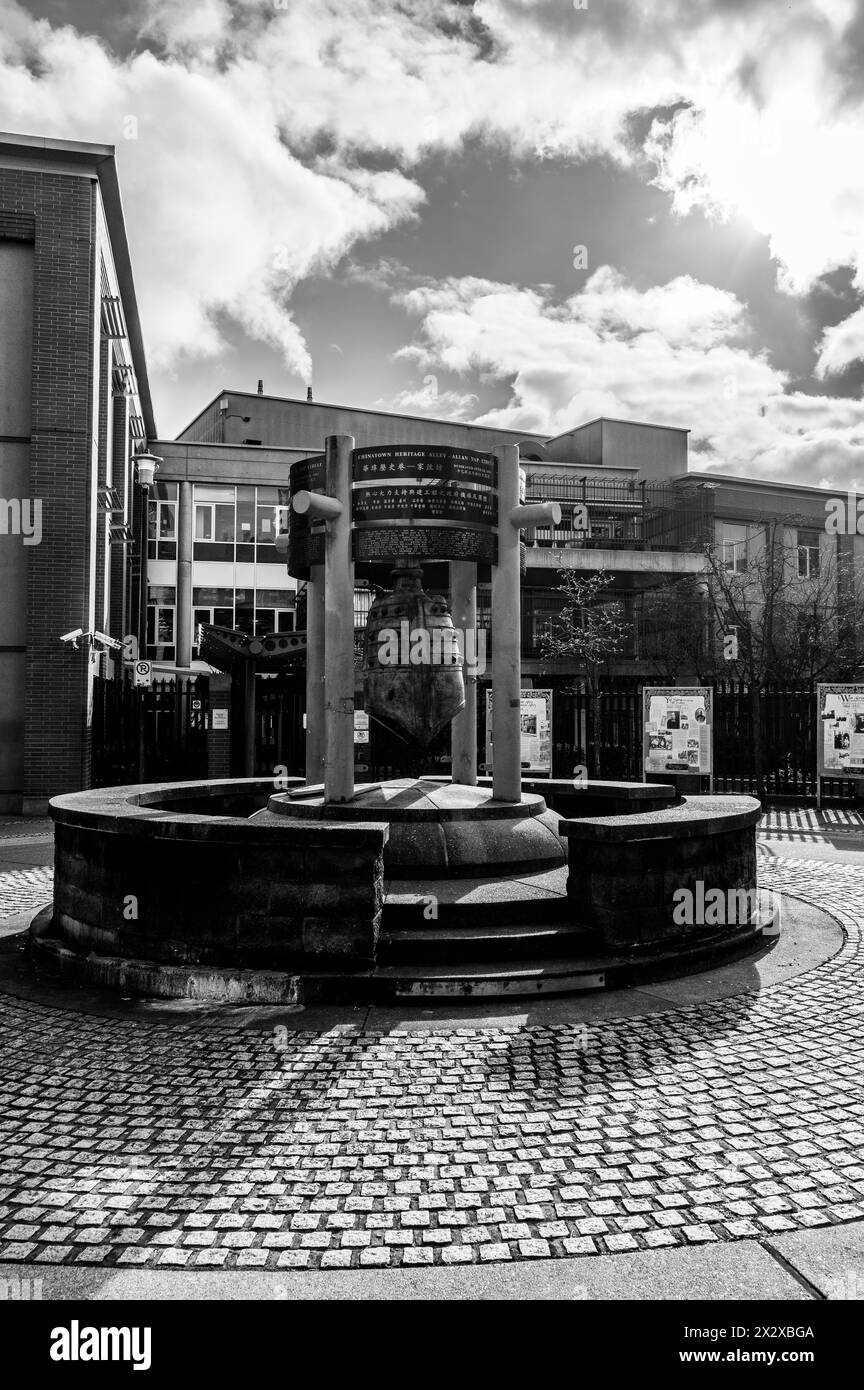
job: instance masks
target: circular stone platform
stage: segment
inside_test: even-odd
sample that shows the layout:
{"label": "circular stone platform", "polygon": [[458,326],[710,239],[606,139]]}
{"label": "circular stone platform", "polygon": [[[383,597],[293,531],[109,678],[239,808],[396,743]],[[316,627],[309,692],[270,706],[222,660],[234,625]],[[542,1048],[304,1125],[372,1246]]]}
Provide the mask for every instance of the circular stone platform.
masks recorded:
{"label": "circular stone platform", "polygon": [[268,807],[249,818],[260,826],[288,817],[296,820],[389,823],[389,837],[384,849],[384,872],[395,877],[472,877],[490,873],[507,874],[560,866],[566,862],[566,850],[558,832],[559,815],[548,810],[542,795],[523,792],[520,804],[495,800],[490,788],[443,784],[433,779],[401,779],[360,787],[349,803],[325,804],[322,786],[307,787],[271,796]]}

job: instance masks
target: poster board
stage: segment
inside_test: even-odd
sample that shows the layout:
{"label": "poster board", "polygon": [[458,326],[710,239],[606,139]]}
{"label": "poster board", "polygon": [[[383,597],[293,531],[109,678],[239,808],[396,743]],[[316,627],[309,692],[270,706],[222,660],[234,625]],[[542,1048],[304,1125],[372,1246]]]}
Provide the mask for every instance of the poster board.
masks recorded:
{"label": "poster board", "polygon": [[[551,689],[521,689],[520,694],[520,767],[523,775],[552,777],[552,701],[553,693]],[[486,738],[485,745],[486,771],[491,772],[493,767],[492,724],[492,690],[486,689]]]}
{"label": "poster board", "polygon": [[643,780],[653,775],[705,775],[713,777],[713,690],[709,687],[643,687]]}
{"label": "poster board", "polygon": [[817,689],[817,778],[832,777],[847,779],[864,778],[864,684],[818,684]]}

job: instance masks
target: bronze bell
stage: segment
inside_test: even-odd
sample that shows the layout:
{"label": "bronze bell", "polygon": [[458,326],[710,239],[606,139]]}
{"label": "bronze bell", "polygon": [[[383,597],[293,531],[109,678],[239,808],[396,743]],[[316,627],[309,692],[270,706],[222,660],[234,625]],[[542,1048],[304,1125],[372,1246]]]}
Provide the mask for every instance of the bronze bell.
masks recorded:
{"label": "bronze bell", "polygon": [[443,596],[426,594],[422,587],[422,568],[407,565],[392,570],[393,589],[378,596],[369,611],[364,640],[364,682],[366,711],[403,738],[425,748],[466,704],[462,660],[448,602]]}

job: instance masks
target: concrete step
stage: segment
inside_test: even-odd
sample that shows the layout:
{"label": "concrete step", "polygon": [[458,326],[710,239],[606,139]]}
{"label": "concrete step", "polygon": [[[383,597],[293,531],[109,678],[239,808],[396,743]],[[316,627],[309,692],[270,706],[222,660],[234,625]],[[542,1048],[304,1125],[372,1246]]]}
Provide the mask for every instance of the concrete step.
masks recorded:
{"label": "concrete step", "polygon": [[554,921],[503,924],[499,921],[466,926],[449,924],[447,920],[437,923],[425,923],[424,928],[385,929],[380,938],[378,960],[383,963],[461,962],[524,958],[564,957],[576,954],[586,954],[594,943],[590,934],[571,922]]}
{"label": "concrete step", "polygon": [[372,978],[378,998],[467,997],[519,997],[599,990],[605,988],[605,976],[591,960],[555,959],[476,961],[444,966],[399,964],[378,966]]}
{"label": "concrete step", "polygon": [[441,879],[408,880],[388,879],[385,884],[382,930],[386,933],[398,930],[424,931],[433,927],[469,927],[493,924],[510,925],[572,920],[573,912],[566,896],[567,868],[561,868],[511,876],[475,880]]}

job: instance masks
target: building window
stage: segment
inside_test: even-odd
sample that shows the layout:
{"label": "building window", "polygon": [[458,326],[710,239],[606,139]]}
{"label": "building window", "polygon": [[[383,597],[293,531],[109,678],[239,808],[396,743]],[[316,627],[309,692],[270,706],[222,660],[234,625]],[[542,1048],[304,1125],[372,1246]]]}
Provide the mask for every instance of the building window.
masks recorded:
{"label": "building window", "polygon": [[255,636],[261,636],[276,632],[294,632],[296,596],[294,590],[266,589],[257,589],[255,596]]}
{"label": "building window", "polygon": [[374,595],[372,590],[368,588],[354,588],[354,628],[365,628]]}
{"label": "building window", "polygon": [[209,586],[195,586],[193,590],[193,619],[192,648],[193,660],[199,656],[199,625],[203,623],[233,629],[234,625],[234,589]]}
{"label": "building window", "polygon": [[175,659],[176,604],[176,590],[174,586],[148,585],[147,621],[147,657],[162,661],[170,661]]}
{"label": "building window", "polygon": [[260,563],[273,563],[285,565],[285,557],[277,552],[274,544],[276,536],[281,532],[288,529],[289,508],[289,489],[283,488],[259,486],[257,490],[256,507],[256,560]]}
{"label": "building window", "polygon": [[722,527],[722,566],[727,572],[742,573],[746,571],[749,558],[749,529],[747,525],[724,523]]}
{"label": "building window", "polygon": [[235,524],[235,488],[231,486],[206,486],[196,485],[194,491],[194,541],[193,558],[204,560],[234,560]]}
{"label": "building window", "polygon": [[239,485],[237,491],[236,539],[237,540],[236,557],[237,563],[253,562],[255,557],[254,539],[255,525],[255,486]]}
{"label": "building window", "polygon": [[802,578],[815,578],[819,575],[820,535],[818,530],[801,529],[797,530],[797,568],[798,576]]}
{"label": "building window", "polygon": [[293,632],[295,627],[296,593],[294,589],[239,589],[197,585],[193,590],[193,658],[199,655],[199,625],[210,624],[244,632],[249,635],[261,636],[276,632]]}
{"label": "building window", "polygon": [[148,498],[148,559],[159,559],[172,560],[176,558],[176,542],[177,484],[168,482],[155,482],[152,496]]}

